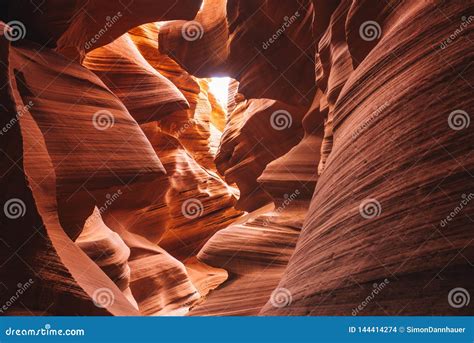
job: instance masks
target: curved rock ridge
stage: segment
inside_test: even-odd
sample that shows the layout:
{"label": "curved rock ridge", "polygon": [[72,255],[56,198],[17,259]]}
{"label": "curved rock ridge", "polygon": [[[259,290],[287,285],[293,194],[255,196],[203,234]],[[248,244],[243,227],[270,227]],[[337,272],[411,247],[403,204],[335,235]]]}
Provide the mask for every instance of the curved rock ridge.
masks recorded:
{"label": "curved rock ridge", "polygon": [[279,158],[269,163],[257,181],[274,199],[284,199],[289,197],[289,191],[298,189],[299,194],[298,199],[303,199],[310,200],[314,191],[318,177],[318,163],[320,163],[323,155],[324,129],[325,127],[324,122],[327,117],[327,109],[324,105],[325,95],[318,91],[310,108],[303,118],[302,125],[304,132],[304,136],[302,140],[288,152]]}
{"label": "curved rock ridge", "polygon": [[107,275],[120,289],[134,307],[138,310],[138,306],[132,294],[129,286],[130,280],[130,268],[128,262],[130,254],[130,250],[119,235],[111,230],[103,223],[99,209],[95,207],[93,212],[86,222],[80,236],[76,239],[76,243]]}
{"label": "curved rock ridge", "polygon": [[215,163],[220,174],[224,175],[227,183],[236,183],[240,191],[240,197],[237,203],[236,208],[248,211],[254,210],[270,202],[270,198],[258,184],[257,179],[261,174],[268,163],[281,156],[300,141],[303,135],[302,122],[305,109],[301,107],[291,106],[271,99],[251,99],[240,102],[229,116],[226,128],[222,136],[220,145],[215,159]]}
{"label": "curved rock ridge", "polygon": [[204,168],[194,160],[175,137],[160,131],[158,127],[149,126],[144,128],[145,133],[159,155],[167,156],[162,159],[170,179],[170,186],[165,194],[166,206],[169,212],[170,220],[169,228],[160,239],[159,244],[174,256],[178,257],[183,261],[188,258],[194,256],[210,237],[217,231],[227,226],[239,216],[240,212],[234,209],[235,197],[232,189],[216,174]]}
{"label": "curved rock ridge", "polygon": [[283,156],[268,164],[258,180],[260,186],[273,203],[242,217],[234,224],[218,232],[210,239],[199,253],[198,258],[207,264],[227,270],[230,274],[228,280],[210,293],[205,300],[193,307],[189,315],[257,315],[268,300],[277,306],[284,305],[289,300],[285,289],[275,289],[294,250],[318,178],[317,169],[318,158],[310,158],[319,154],[323,136],[323,120],[325,113],[321,113],[318,108],[321,92],[314,99],[314,104],[303,120],[305,136],[301,142]]}
{"label": "curved rock ridge", "polygon": [[[94,206],[105,202],[106,189],[145,180],[152,180],[164,173],[164,169],[146,137],[119,99],[90,71],[77,63],[68,60],[55,52],[32,43],[23,43],[21,47],[13,48],[11,52],[11,68],[17,82],[18,90],[23,102],[32,104],[29,110],[42,133],[57,176],[57,196],[60,221],[71,238],[75,239],[81,230],[87,217],[92,213]],[[45,84],[44,79],[50,80]]]}
{"label": "curved rock ridge", "polygon": [[137,122],[144,123],[159,120],[166,115],[176,111],[189,108],[189,104],[186,99],[176,86],[153,68],[140,53],[127,33],[107,45],[89,52],[83,62],[84,66],[95,72],[114,94],[119,97]]}
{"label": "curved rock ridge", "polygon": [[189,277],[194,285],[198,290],[201,296],[200,302],[205,300],[207,295],[221,284],[227,280],[228,274],[226,270],[209,266],[200,261],[195,257],[186,260],[185,264]]}
{"label": "curved rock ridge", "polygon": [[187,70],[198,77],[208,77],[218,75],[226,75],[238,80],[240,84],[239,91],[247,98],[267,98],[286,102],[293,105],[310,104],[315,90],[313,69],[314,63],[314,48],[312,32],[313,4],[308,0],[298,2],[270,0],[271,1],[260,0],[251,2],[210,0],[206,1],[194,20],[186,22],[180,21],[167,23],[162,27],[159,39],[160,51],[168,54]]}
{"label": "curved rock ridge", "polygon": [[469,302],[459,305],[456,290],[469,297],[474,291],[470,282],[473,271],[474,166],[472,116],[474,6],[467,2],[320,0],[279,1],[207,0],[108,2],[101,0],[79,0],[68,4],[53,0],[40,3],[21,0],[1,5],[0,38],[0,274],[2,315],[190,315],[474,315]]}
{"label": "curved rock ridge", "polygon": [[[93,315],[134,315],[138,313],[115,285],[71,240],[59,222],[56,195],[56,173],[44,135],[40,129],[34,116],[30,113],[31,103],[24,103],[18,89],[18,85],[14,75],[14,62],[10,63],[9,43],[0,35],[0,80],[4,87],[0,90],[2,134],[0,138],[1,160],[1,191],[0,200],[2,204],[0,239],[3,245],[0,253],[2,285],[10,295],[22,294],[21,301],[10,302],[5,314],[42,314],[73,315],[87,313]],[[111,301],[98,306],[93,302],[94,294],[101,289],[107,289]]]}
{"label": "curved rock ridge", "polygon": [[132,29],[129,34],[137,48],[142,55],[155,70],[173,82],[189,102],[189,109],[177,112],[160,120],[160,126],[163,130],[179,139],[184,146],[193,156],[196,161],[208,169],[216,171],[213,160],[218,143],[212,137],[219,136],[218,131],[223,131],[225,124],[225,111],[209,90],[209,80],[196,78],[189,74],[168,56],[158,53],[158,42],[157,38],[160,31],[160,25],[156,23],[151,23]]}
{"label": "curved rock ridge", "polygon": [[[120,77],[124,64],[127,73],[145,70],[150,82],[160,83],[161,73],[168,76],[188,99],[190,106],[189,110],[173,111],[164,118],[157,118],[160,122],[141,126],[158,155],[162,158],[168,176],[157,178],[153,181],[139,182],[126,188],[104,214],[105,221],[113,228],[122,232],[130,232],[147,240],[148,244],[157,243],[181,261],[193,261],[190,265],[193,277],[200,286],[204,295],[227,278],[225,271],[217,272],[192,258],[213,234],[233,221],[240,213],[233,209],[235,191],[227,186],[214,172],[213,155],[211,144],[212,127],[223,129],[225,112],[209,90],[208,81],[194,78],[166,56],[157,55],[157,41],[152,38],[158,31],[158,24],[148,24],[137,28],[105,47],[94,50],[87,55],[84,65],[99,72],[99,76],[118,94],[133,114],[137,99],[128,91],[117,86],[110,78]],[[187,307],[199,299],[199,295],[178,262],[161,249],[160,253],[138,258],[132,264],[132,290],[139,293],[137,299],[142,312],[155,315],[185,313]],[[130,80],[128,84],[136,88],[139,97],[144,86],[141,81]],[[153,285],[161,285],[154,293],[142,292],[141,288],[147,289]],[[183,275],[164,282],[166,273]],[[151,263],[163,263],[170,266],[165,271]],[[156,112],[160,115],[164,113],[162,106]],[[160,101],[150,98],[150,105]],[[163,93],[163,100],[170,101],[169,97]],[[158,83],[157,87],[167,86]],[[141,108],[144,114],[147,108]],[[117,59],[117,54],[124,57]]]}
{"label": "curved rock ridge", "polygon": [[[232,208],[235,193],[215,173],[196,162],[176,137],[161,131],[155,122],[142,128],[150,133],[150,139],[146,137],[120,100],[120,96],[135,115],[146,112],[141,105],[139,93],[131,102],[114,82],[109,83],[118,97],[87,69],[46,48],[41,49],[33,43],[23,42],[9,54],[12,61],[11,74],[16,76],[15,89],[18,94],[18,103],[26,102],[35,124],[45,142],[45,156],[51,157],[53,174],[60,176],[53,184],[57,191],[58,208],[56,212],[66,233],[75,240],[82,231],[76,242],[89,256],[82,254],[74,268],[88,267],[93,261],[104,271],[85,281],[85,293],[80,297],[84,303],[76,308],[77,313],[100,313],[105,306],[110,313],[134,314],[137,305],[143,315],[184,314],[190,306],[200,299],[200,294],[190,280],[185,265],[155,244],[160,242],[183,260],[190,260],[213,233],[226,226],[240,214]],[[124,55],[121,66],[145,72],[149,82],[156,82],[159,89],[168,85],[187,104],[186,100],[177,88],[158,73],[139,53],[130,39],[121,38],[109,46],[90,54],[96,57],[112,58],[116,42]],[[208,92],[207,80],[195,80],[198,85],[193,113],[210,127],[212,118],[221,128],[225,113],[216,100]],[[195,279],[204,295],[226,279],[228,274],[196,261],[189,263]],[[117,70],[107,70],[106,64],[86,60],[84,64],[94,69],[103,68],[103,73],[95,71],[107,82],[110,75],[116,75]],[[201,132],[206,150],[201,153],[203,161],[212,161],[213,155],[208,143],[212,132],[209,128]],[[193,206],[187,215],[183,203],[196,197],[203,211],[196,218]],[[57,268],[44,268],[53,277],[62,268],[60,263]],[[155,153],[166,154],[166,169],[161,163]],[[68,287],[73,287],[76,278],[82,282],[83,278],[73,275]],[[68,313],[53,307],[48,312],[54,314]],[[45,298],[52,301],[62,293],[56,290],[54,296]],[[160,106],[159,101],[150,101],[151,108]],[[99,287],[102,278],[108,280],[105,287]],[[32,302],[31,311],[42,310]],[[170,114],[188,113],[170,109]],[[166,115],[161,107],[156,113]],[[74,89],[74,94],[68,94],[67,89]],[[50,83],[40,83],[44,79],[49,79]],[[88,296],[90,306],[85,306]],[[160,138],[155,138],[155,129]],[[124,53],[134,51],[134,55]]]}
{"label": "curved rock ridge", "polygon": [[225,43],[230,35],[226,16],[227,14],[226,1],[218,0],[206,0],[192,21],[173,21],[162,25],[160,29],[159,42],[159,47],[161,52],[169,55],[185,69],[197,77],[209,77],[208,73],[218,74],[220,69],[229,56],[229,46]]}
{"label": "curved rock ridge", "polygon": [[131,280],[130,285],[133,295],[137,302],[141,313],[145,315],[182,315],[186,313],[191,305],[197,302],[200,298],[200,294],[190,280],[188,273],[183,263],[174,258],[163,249],[149,241],[143,237],[120,229],[119,233],[131,251],[129,262],[131,270]]}
{"label": "curved rock ridge", "polygon": [[299,190],[295,190],[291,201],[287,201],[287,205],[280,205],[272,210],[270,205],[241,218],[238,222],[216,233],[208,242],[198,254],[199,260],[214,267],[225,269],[229,274],[228,280],[210,293],[204,301],[191,309],[190,315],[196,316],[203,315],[257,315],[272,293],[283,273],[295,246],[306,212],[308,201],[298,201]]}
{"label": "curved rock ridge", "polygon": [[216,167],[213,162],[221,133],[216,125],[222,126],[222,119],[217,118],[225,118],[225,112],[221,105],[212,97],[209,96],[208,85],[208,80],[198,80],[199,90],[196,100],[189,110],[176,112],[172,115],[160,120],[159,125],[162,130],[179,140],[183,146],[196,161],[205,168],[214,172],[216,171]]}
{"label": "curved rock ridge", "polygon": [[[315,60],[316,74],[316,83],[319,89],[323,94],[320,101],[320,107],[323,111],[327,111],[325,123],[322,153],[318,169],[320,174],[324,169],[326,161],[331,151],[333,142],[333,123],[334,109],[340,93],[350,74],[354,71],[352,58],[349,52],[346,40],[345,25],[345,21],[348,16],[348,12],[351,5],[351,1],[342,1],[338,7],[327,9],[333,11],[328,22],[328,27],[326,31],[319,36],[318,47]],[[337,68],[332,67],[337,65]]]}
{"label": "curved rock ridge", "polygon": [[129,35],[135,45],[142,55],[152,67],[176,85],[189,102],[191,109],[197,102],[198,95],[200,92],[200,88],[198,80],[191,75],[186,71],[176,62],[172,58],[165,54],[160,53],[158,49],[158,37],[163,23],[150,23],[139,26],[130,30]]}
{"label": "curved rock ridge", "polygon": [[132,2],[97,0],[83,0],[67,3],[57,0],[40,2],[32,2],[28,0],[8,1],[8,17],[24,23],[26,38],[49,48],[55,48],[64,55],[74,59],[83,59],[85,52],[108,44],[132,28],[148,22],[175,20],[179,19],[190,20],[195,16],[201,5],[201,1],[195,0],[164,0],[157,3],[152,0],[137,0]]}
{"label": "curved rock ridge", "polygon": [[178,139],[162,131],[156,123],[150,123],[141,127],[158,155],[163,156],[161,160],[167,173],[166,177],[158,178],[151,182],[136,183],[120,190],[122,194],[116,198],[104,213],[104,220],[112,228],[120,228],[144,237],[151,242],[158,244],[182,261],[195,255],[211,235],[225,227],[237,218],[241,214],[232,207],[235,202],[233,190],[222,181],[217,174],[205,169],[194,160],[182,145]]}
{"label": "curved rock ridge", "polygon": [[[318,158],[313,159],[308,157],[318,156],[322,142],[323,132],[322,118],[325,114],[320,112],[318,107],[314,106],[305,116],[304,123],[305,136],[301,142],[283,156],[268,164],[258,181],[267,196],[272,199],[273,203],[239,219],[238,222],[215,234],[198,254],[198,258],[209,265],[226,269],[230,274],[229,279],[210,294],[206,300],[191,309],[190,315],[257,315],[269,299],[277,306],[288,301],[285,290],[279,289],[275,290],[295,247],[317,180],[317,168]],[[320,94],[315,99],[315,104],[319,104]]]}
{"label": "curved rock ridge", "polygon": [[[472,290],[465,276],[472,274],[473,248],[469,229],[474,208],[466,204],[472,193],[474,162],[471,153],[474,140],[473,131],[462,121],[455,124],[452,113],[463,115],[473,108],[473,99],[469,96],[473,74],[469,64],[472,54],[465,42],[473,27],[466,27],[448,49],[439,46],[458,26],[457,19],[468,13],[469,5],[457,3],[399,2],[395,6],[382,4],[368,12],[367,1],[341,1],[333,16],[319,47],[323,69],[327,69],[327,93],[333,140],[332,147],[321,175],[297,246],[278,287],[290,290],[292,302],[283,307],[276,307],[268,301],[260,315],[423,315],[472,314],[472,307],[457,308],[449,305],[448,294],[456,287]],[[374,21],[372,38],[360,27],[368,18]],[[322,57],[328,50],[343,59],[338,63]],[[378,291],[375,300],[361,304],[373,291],[376,287]],[[344,13],[346,19],[338,20],[336,15]],[[335,82],[331,85],[332,74]]]}

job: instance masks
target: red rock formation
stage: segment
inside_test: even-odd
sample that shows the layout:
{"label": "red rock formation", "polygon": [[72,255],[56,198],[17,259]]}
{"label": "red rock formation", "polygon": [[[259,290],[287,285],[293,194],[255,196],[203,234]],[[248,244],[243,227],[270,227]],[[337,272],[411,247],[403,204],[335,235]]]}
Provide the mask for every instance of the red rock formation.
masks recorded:
{"label": "red rock formation", "polygon": [[[125,242],[133,249],[130,264],[132,268],[132,287],[142,312],[146,314],[183,314],[199,297],[181,263],[170,256],[163,250],[152,245],[157,243],[182,261],[192,258],[213,234],[233,221],[238,214],[232,207],[234,200],[233,191],[214,173],[213,156],[211,145],[211,124],[222,129],[224,112],[215,99],[209,95],[207,81],[193,78],[167,57],[157,54],[157,41],[152,38],[157,26],[145,25],[118,39],[113,43],[89,53],[83,63],[99,75],[125,103],[137,120],[152,123],[141,126],[158,155],[162,158],[167,175],[150,182],[132,185],[109,207],[104,215],[105,221],[123,236],[130,236],[127,232],[135,233]],[[204,294],[227,278],[227,274],[208,272],[204,264],[193,261],[193,276],[201,286]],[[159,100],[151,96],[148,102],[143,100],[143,90],[150,85],[160,90],[168,88],[170,92],[164,92]],[[174,98],[185,99],[176,86],[180,89],[189,101],[189,109],[180,110],[163,104],[173,104]],[[147,254],[133,253],[136,239],[146,246]],[[168,76],[176,85],[164,78],[161,73]],[[112,81],[126,79],[130,75],[123,83]],[[159,120],[159,126],[152,121]],[[154,285],[156,289],[150,292]]]}
{"label": "red rock formation", "polygon": [[190,315],[257,315],[262,307],[268,299],[281,278],[296,243],[306,210],[307,203],[296,200],[300,191],[296,189],[294,195],[295,199],[290,201],[291,206],[284,207],[280,205],[273,211],[268,207],[244,217],[238,222],[215,234],[199,253],[198,258],[209,265],[227,270],[230,275],[227,281],[211,292],[205,301],[193,308]]}
{"label": "red rock formation", "polygon": [[[470,195],[474,161],[470,153],[474,140],[465,115],[473,106],[472,97],[468,95],[473,74],[468,65],[472,55],[461,41],[473,30],[467,27],[447,50],[440,49],[440,43],[456,29],[456,20],[466,14],[469,6],[456,3],[401,2],[393,6],[380,3],[379,7],[368,11],[367,1],[342,1],[333,15],[325,36],[329,38],[334,32],[346,32],[331,42],[322,38],[319,47],[322,64],[327,62],[329,71],[345,84],[339,92],[330,91],[341,87],[326,85],[332,118],[333,146],[319,180],[298,245],[279,286],[291,291],[292,301],[287,307],[275,308],[269,301],[262,311],[262,315],[350,315],[371,292],[375,284],[388,283],[385,289],[359,313],[366,315],[405,314],[472,314],[472,307],[453,308],[446,299],[451,289],[462,286],[469,289],[468,275],[472,274],[473,248],[468,227],[474,208],[466,205],[461,214],[444,226],[442,220]],[[355,69],[322,58],[324,48],[346,57]],[[371,31],[364,31],[363,24],[369,19],[373,20]],[[337,20],[337,13],[345,15],[347,19]],[[461,115],[456,124],[452,112]]]}
{"label": "red rock formation", "polygon": [[[275,290],[289,260],[297,241],[317,179],[317,160],[313,156],[318,156],[322,141],[322,114],[317,106],[313,106],[304,119],[305,138],[286,154],[270,163],[258,179],[260,186],[268,196],[273,198],[274,208],[265,207],[242,218],[238,222],[215,234],[202,249],[198,256],[203,261],[210,265],[226,269],[230,274],[228,281],[212,292],[205,302],[194,307],[190,313],[192,315],[257,315],[269,297],[276,306],[285,305],[287,294],[280,289]],[[314,102],[319,105],[320,92]],[[255,199],[254,193],[250,198]]]}
{"label": "red rock formation", "polygon": [[80,236],[77,238],[76,243],[107,275],[122,291],[132,305],[138,309],[138,306],[132,294],[129,286],[130,280],[130,268],[128,262],[130,254],[130,249],[116,232],[111,231],[103,222],[101,217],[100,210],[96,207],[93,213],[88,219]]}
{"label": "red rock formation", "polygon": [[312,1],[288,2],[259,0],[250,2],[237,0],[225,2],[218,0],[206,1],[194,20],[190,22],[178,21],[164,25],[159,36],[160,51],[167,53],[193,74],[200,77],[206,77],[223,74],[239,80],[240,84],[239,92],[247,98],[265,98],[283,101],[293,105],[309,103],[314,93],[314,78],[312,73],[314,62],[314,48],[311,29],[313,12]]}
{"label": "red rock formation", "polygon": [[250,99],[233,110],[227,125],[216,161],[219,172],[225,176],[227,182],[236,183],[242,193],[236,207],[245,210],[254,210],[270,201],[270,197],[266,195],[256,181],[267,164],[285,153],[302,138],[301,120],[314,94],[314,48],[311,29],[313,7],[310,1],[300,3],[269,1],[242,2],[229,1],[226,9],[224,1],[206,1],[193,22],[173,22],[165,25],[160,29],[159,42],[160,51],[168,53],[181,65],[190,72],[199,76],[211,76],[222,72],[240,81],[238,92]]}
{"label": "red rock formation", "polygon": [[[456,102],[438,103],[426,89],[442,91],[442,77],[457,86],[447,94],[463,108],[473,107],[466,97],[470,85],[454,71],[464,72],[467,65],[464,46],[458,44],[451,54],[453,64],[444,62],[438,54],[439,45],[453,30],[452,22],[446,18],[461,17],[467,7],[445,4],[440,7],[430,4],[399,4],[392,6],[381,3],[372,8],[364,1],[344,1],[329,6],[315,0],[315,6],[329,17],[317,22],[315,29],[318,45],[316,56],[317,83],[321,93],[315,100],[316,126],[327,116],[319,170],[321,174],[301,239],[284,277],[274,292],[283,289],[288,301],[283,307],[268,302],[261,314],[344,314],[348,314],[365,298],[366,286],[392,279],[392,291],[387,290],[381,299],[363,310],[368,314],[391,314],[456,313],[454,307],[448,308],[445,299],[449,292],[470,271],[469,262],[472,256],[465,225],[470,215],[469,210],[452,231],[444,233],[438,230],[431,234],[429,228],[439,226],[439,208],[433,205],[441,202],[446,191],[439,186],[450,182],[449,193],[462,200],[446,199],[442,207],[447,213],[469,197],[465,188],[463,199],[459,180],[469,181],[472,167],[467,153],[473,139],[466,133],[460,146],[454,141],[453,123],[449,126],[449,115],[460,114],[458,125],[468,126],[468,113],[463,110],[456,112]],[[211,239],[199,256],[208,263],[222,267],[235,261],[241,274],[248,268],[237,259],[226,260],[220,256],[239,256],[241,244],[235,243],[248,236],[247,232],[231,234],[236,229],[232,226]],[[238,280],[210,295],[210,299],[192,312],[197,314],[214,313],[252,313],[239,291],[244,289]],[[426,25],[423,29],[410,24],[413,17],[428,18],[436,9],[449,14],[438,20],[439,29],[434,36]],[[285,185],[271,184],[272,179],[301,180],[307,175],[295,176],[278,170],[270,165],[259,180],[269,183],[283,193]],[[424,150],[428,156],[434,153],[447,163],[436,173],[430,172],[430,159],[419,159]],[[413,209],[422,214],[410,220],[401,220],[400,215],[411,209],[398,203],[402,199],[412,199]],[[401,108],[413,108],[421,103],[433,104],[433,108],[427,107],[424,113],[407,118]],[[374,242],[383,227],[389,227],[391,234],[385,243]],[[436,122],[430,121],[432,134],[424,134],[426,123],[419,118],[439,118]],[[380,197],[369,203],[369,214],[364,213],[364,196],[371,201],[374,193]],[[435,309],[428,310],[419,303],[428,299],[436,303]],[[380,215],[378,205],[382,200],[392,206]],[[304,154],[299,146],[293,150],[293,163]],[[190,57],[184,48],[177,58],[181,63]],[[404,182],[410,169],[416,173],[413,181]],[[374,203],[377,217],[366,222]],[[436,254],[437,258],[432,263],[425,260],[426,255]],[[416,291],[405,294],[407,285],[416,285]],[[399,141],[412,148],[409,152],[399,148]],[[414,48],[422,39],[425,49],[420,51]],[[253,255],[252,266],[257,267],[259,259]],[[397,294],[404,294],[407,301],[396,299]],[[253,178],[247,177],[243,183],[248,186]],[[386,139],[387,129],[395,139]],[[394,130],[395,123],[406,129]],[[405,77],[410,79],[410,86],[402,81]],[[439,273],[444,270],[442,281],[438,280]],[[320,132],[313,136],[321,142]],[[353,269],[348,268],[354,261],[358,262]],[[393,163],[393,155],[402,155]],[[387,73],[390,63],[396,66]],[[411,243],[403,242],[408,235]],[[284,166],[275,161],[272,166]],[[344,231],[338,236],[336,228]],[[223,306],[234,299],[235,303]]]}
{"label": "red rock formation", "polygon": [[138,235],[132,234],[122,230],[120,233],[124,240],[131,250],[131,255],[129,261],[131,272],[131,282],[130,286],[134,296],[138,303],[141,313],[145,315],[177,315],[186,313],[189,307],[201,298],[198,291],[192,283],[183,264],[174,258],[161,248]]}
{"label": "red rock formation", "polygon": [[183,109],[189,108],[188,102],[176,86],[154,69],[140,53],[127,33],[106,46],[94,50],[86,55],[83,65],[97,74],[106,84],[122,101],[137,122],[142,123],[159,120],[171,113]]}
{"label": "red rock formation", "polygon": [[153,21],[162,21],[193,18],[201,5],[201,1],[191,0],[162,0],[159,4],[152,0],[139,0],[131,2],[113,2],[101,0],[81,0],[65,4],[64,2],[55,0],[38,3],[27,0],[9,1],[8,6],[9,17],[14,18],[26,27],[25,32],[26,38],[52,48],[56,48],[62,53],[72,58],[83,57],[85,52],[105,45],[111,42],[133,27]]}
{"label": "red rock formation", "polygon": [[[21,302],[13,303],[5,314],[102,315],[473,315],[472,306],[452,306],[451,291],[460,287],[469,294],[474,254],[470,229],[473,213],[474,135],[469,123],[473,105],[471,60],[472,4],[457,2],[373,2],[366,0],[245,1],[241,0],[163,1],[157,4],[142,0],[129,4],[92,0],[64,4],[49,0],[40,5],[22,0],[10,4],[5,16],[19,20],[0,30],[0,134],[0,228],[0,279],[8,292],[25,289]],[[209,77],[230,76],[226,109],[212,93]],[[376,298],[365,301],[376,288]]]}
{"label": "red rock formation", "polygon": [[204,244],[214,233],[230,224],[240,213],[232,208],[235,200],[230,188],[216,175],[200,166],[187,152],[176,138],[161,131],[156,124],[141,126],[158,155],[163,156],[162,161],[167,172],[168,180],[167,185],[157,180],[152,192],[143,189],[130,193],[135,194],[139,191],[143,194],[157,193],[149,208],[131,216],[129,211],[122,211],[121,206],[127,207],[130,203],[129,199],[121,198],[114,205],[109,220],[129,231],[140,234],[155,243],[159,244],[174,256],[184,260],[195,255]]}
{"label": "red rock formation", "polygon": [[[60,221],[71,238],[75,239],[81,230],[87,217],[92,213],[94,206],[104,204],[108,188],[152,180],[164,172],[163,168],[150,144],[137,124],[120,101],[92,72],[81,66],[48,49],[42,49],[34,44],[25,44],[21,47],[11,49],[11,67],[17,81],[19,94],[23,103],[32,103],[30,111],[44,136],[57,178],[57,195]],[[45,78],[51,81],[45,83]],[[40,54],[41,58],[34,58]]]}
{"label": "red rock formation", "polygon": [[[1,141],[1,184],[2,190],[0,198],[3,209],[1,216],[1,237],[2,247],[0,256],[2,283],[9,293],[15,294],[17,289],[28,283],[31,287],[25,291],[22,301],[13,303],[7,310],[8,314],[22,313],[74,315],[83,313],[96,314],[133,315],[137,313],[115,285],[68,237],[71,233],[61,227],[58,216],[58,207],[56,197],[56,175],[54,165],[43,133],[27,105],[22,100],[14,74],[14,62],[9,63],[9,46],[4,38],[0,36],[1,76],[3,87],[0,94],[2,106],[1,111],[2,130]],[[100,307],[94,305],[92,298],[102,289],[107,289],[108,301]]]}
{"label": "red rock formation", "polygon": [[240,198],[235,207],[240,209],[252,211],[270,201],[269,197],[258,184],[257,179],[261,174],[268,163],[284,154],[302,138],[303,131],[301,124],[304,110],[300,107],[291,106],[275,101],[267,99],[253,99],[239,103],[229,117],[229,121],[222,137],[220,146],[215,161],[218,171],[224,175],[228,183],[236,183],[240,190]]}

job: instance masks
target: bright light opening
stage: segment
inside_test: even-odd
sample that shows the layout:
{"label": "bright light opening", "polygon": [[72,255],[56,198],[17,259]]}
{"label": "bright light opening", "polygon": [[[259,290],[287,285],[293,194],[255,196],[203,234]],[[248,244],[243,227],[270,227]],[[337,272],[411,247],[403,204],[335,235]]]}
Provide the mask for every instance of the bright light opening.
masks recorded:
{"label": "bright light opening", "polygon": [[[230,79],[230,77],[214,77],[209,80],[209,92],[213,95],[224,111],[224,116],[227,116],[227,110]],[[222,134],[222,132],[218,129],[210,122],[210,150],[214,157],[217,152]],[[227,118],[221,118],[224,120]]]}
{"label": "bright light opening", "polygon": [[230,81],[230,77],[216,77],[212,78],[209,84],[209,89],[213,94],[224,109],[225,110],[227,110],[228,98],[228,90]]}

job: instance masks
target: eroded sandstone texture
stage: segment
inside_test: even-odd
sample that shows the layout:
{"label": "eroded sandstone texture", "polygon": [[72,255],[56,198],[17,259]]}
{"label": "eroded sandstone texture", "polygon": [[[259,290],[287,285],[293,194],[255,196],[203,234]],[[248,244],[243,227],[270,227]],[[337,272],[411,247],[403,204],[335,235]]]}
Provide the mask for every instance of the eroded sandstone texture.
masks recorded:
{"label": "eroded sandstone texture", "polygon": [[[134,1],[129,4],[104,0],[64,2],[49,0],[40,3],[18,0],[0,6],[0,313],[6,315],[473,315],[474,255],[474,131],[472,126],[474,75],[474,5],[468,1],[420,1],[320,0],[280,1],[276,0]],[[218,99],[212,77],[228,76],[227,99]]]}

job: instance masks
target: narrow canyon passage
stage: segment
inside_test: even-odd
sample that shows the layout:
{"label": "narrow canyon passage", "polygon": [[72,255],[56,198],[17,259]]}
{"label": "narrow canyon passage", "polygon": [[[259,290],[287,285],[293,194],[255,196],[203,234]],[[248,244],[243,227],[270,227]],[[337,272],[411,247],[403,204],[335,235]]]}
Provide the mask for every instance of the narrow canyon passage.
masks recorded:
{"label": "narrow canyon passage", "polygon": [[[28,0],[16,0],[3,5],[0,20],[0,278],[6,315],[138,315],[150,316],[355,315],[474,315],[472,306],[453,304],[453,300],[473,294],[474,238],[472,228],[474,217],[474,131],[470,122],[474,101],[473,3],[453,2],[341,0],[257,0],[151,1],[137,0],[130,4],[100,0],[72,2],[59,7],[48,1],[38,6]],[[10,300],[20,286],[22,298]]]}

